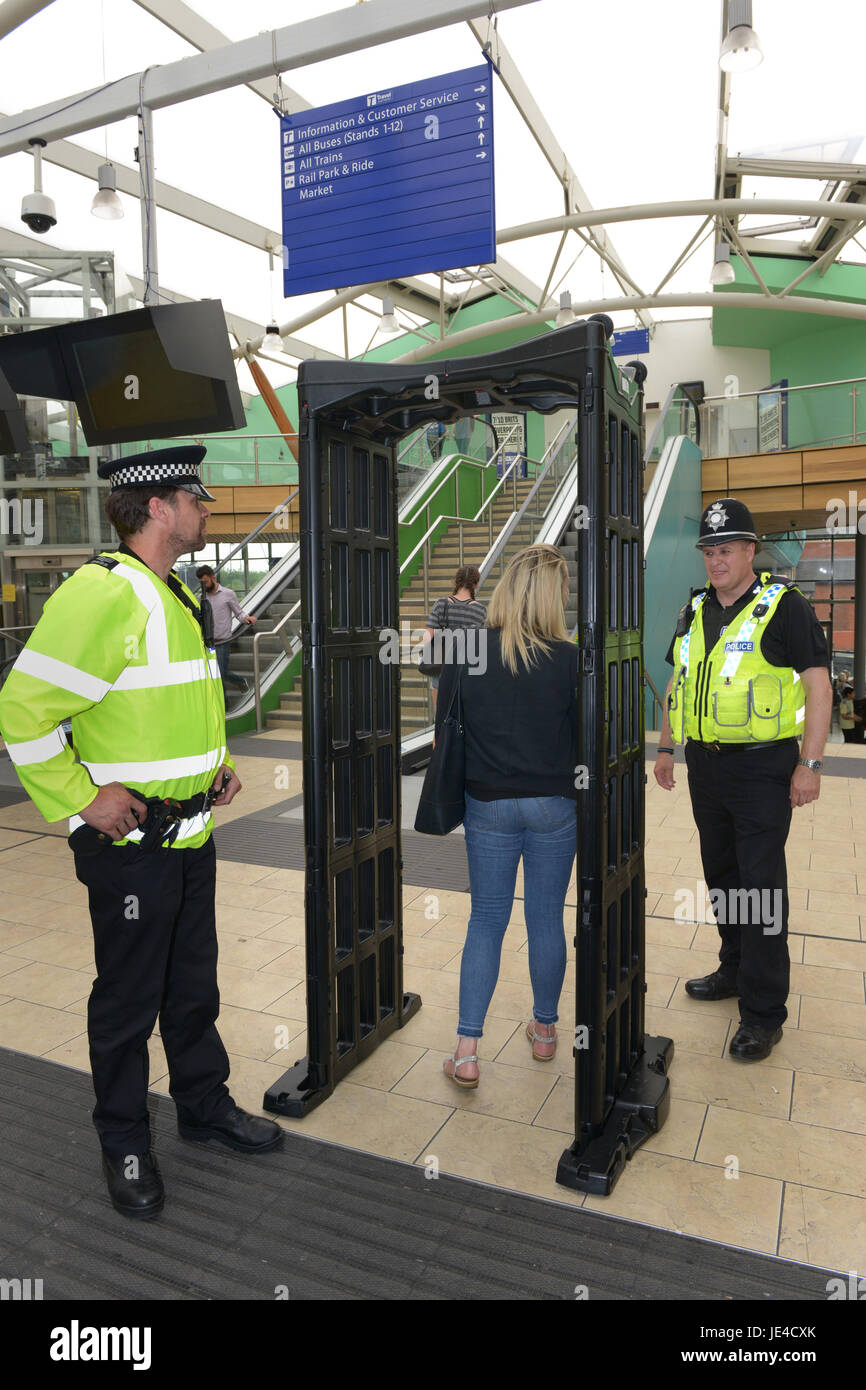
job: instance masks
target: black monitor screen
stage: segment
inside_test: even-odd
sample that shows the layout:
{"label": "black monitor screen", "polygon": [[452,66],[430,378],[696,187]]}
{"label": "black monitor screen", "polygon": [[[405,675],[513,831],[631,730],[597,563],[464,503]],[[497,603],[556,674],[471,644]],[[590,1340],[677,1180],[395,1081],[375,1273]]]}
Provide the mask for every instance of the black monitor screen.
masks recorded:
{"label": "black monitor screen", "polygon": [[197,428],[207,429],[219,408],[212,378],[172,369],[160,340],[151,329],[137,332],[73,344],[72,354],[84,385],[84,402],[94,424],[86,433],[90,442],[107,442],[95,437],[110,432],[116,441],[118,431],[130,431],[130,439],[143,438],[157,419],[161,428],[173,426],[179,431],[192,432]]}

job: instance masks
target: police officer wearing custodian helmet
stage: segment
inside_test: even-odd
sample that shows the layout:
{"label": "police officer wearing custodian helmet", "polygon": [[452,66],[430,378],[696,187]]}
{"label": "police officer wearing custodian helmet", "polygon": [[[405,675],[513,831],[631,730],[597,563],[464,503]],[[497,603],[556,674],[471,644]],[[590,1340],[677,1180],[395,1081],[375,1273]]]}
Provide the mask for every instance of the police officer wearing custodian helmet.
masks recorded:
{"label": "police officer wearing custodian helmet", "polygon": [[[113,1206],[124,1215],[145,1218],[157,1215],[164,1202],[162,1179],[151,1146],[147,1106],[149,1039],[158,1015],[181,1137],[198,1142],[215,1141],[242,1153],[263,1152],[281,1142],[279,1126],[236,1107],[226,1086],[230,1063],[215,1025],[219,1010],[214,894],[216,857],[211,835],[213,806],[227,805],[242,788],[226,746],[223,693],[207,623],[210,605],[200,604],[170,568],[181,554],[203,548],[208,512],[200,499],[213,500],[197,474],[205,448],[183,445],[99,465],[111,485],[106,510],[123,543],[82,566],[54,593],[0,693],[0,727],[22,783],[48,822],[69,815],[76,874],[88,890],[97,972],[88,1004],[87,1022],[96,1105],[92,1115],[102,1147],[104,1173]],[[74,754],[60,726],[71,717]]]}
{"label": "police officer wearing custodian helmet", "polygon": [[788,907],[785,848],[793,810],[819,797],[823,749],[833,711],[826,640],[810,604],[791,582],[752,570],[757,538],[750,510],[737,499],[725,498],[708,505],[701,519],[698,546],[703,551],[708,583],[682,608],[667,660],[675,669],[667,688],[655,773],[658,784],[669,791],[674,785],[674,744],[684,741],[690,799],[699,834],[702,864],[721,939],[719,968],[710,975],[686,982],[686,991],[695,999],[711,1001],[739,995],[740,1025],[730,1043],[730,1056],[747,1062],[766,1058],[781,1037],[789,988]]}

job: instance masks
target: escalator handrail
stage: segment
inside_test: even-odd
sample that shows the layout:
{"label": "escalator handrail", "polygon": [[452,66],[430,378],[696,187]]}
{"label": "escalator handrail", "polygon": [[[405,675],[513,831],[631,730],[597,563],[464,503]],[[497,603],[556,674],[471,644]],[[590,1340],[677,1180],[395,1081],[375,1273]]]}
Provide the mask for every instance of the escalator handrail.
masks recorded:
{"label": "escalator handrail", "polygon": [[299,487],[295,487],[293,491],[289,494],[249,533],[216,565],[214,572],[217,576],[225,565],[260,533],[277,514],[289,506],[299,492]]}

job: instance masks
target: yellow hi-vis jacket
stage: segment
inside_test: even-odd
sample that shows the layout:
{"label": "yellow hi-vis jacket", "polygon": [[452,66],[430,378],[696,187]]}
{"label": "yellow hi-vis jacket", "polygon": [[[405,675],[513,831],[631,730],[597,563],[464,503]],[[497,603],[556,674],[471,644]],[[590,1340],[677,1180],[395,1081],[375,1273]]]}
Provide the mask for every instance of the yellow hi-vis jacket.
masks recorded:
{"label": "yellow hi-vis jacket", "polygon": [[761,636],[789,585],[762,572],[760,592],[738,613],[709,653],[705,651],[702,608],[708,590],[697,593],[681,613],[674,648],[674,681],[668,701],[671,730],[675,743],[690,738],[706,742],[741,743],[777,741],[802,734],[805,715],[805,696],[799,674],[791,668],[770,665],[761,652]]}
{"label": "yellow hi-vis jacket", "polygon": [[[123,552],[108,552],[113,568],[87,562],[68,578],[45,604],[42,616],[0,691],[0,728],[20,780],[47,822],[70,816],[69,831],[84,823],[76,813],[88,807],[102,786],[117,781],[147,795],[186,800],[210,788],[221,765],[234,766],[226,747],[224,698],[215,655],[205,647],[197,618],[144,562]],[[212,812],[182,820],[173,849],[202,846],[211,834]],[[70,718],[74,749],[69,747],[60,724]],[[138,829],[118,843],[136,842],[142,835]],[[180,585],[197,610],[199,604],[186,586]]]}

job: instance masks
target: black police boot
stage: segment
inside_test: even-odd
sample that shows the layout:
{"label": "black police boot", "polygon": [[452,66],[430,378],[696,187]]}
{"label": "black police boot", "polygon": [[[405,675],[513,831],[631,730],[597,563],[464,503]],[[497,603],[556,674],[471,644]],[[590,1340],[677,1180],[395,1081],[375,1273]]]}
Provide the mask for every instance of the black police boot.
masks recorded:
{"label": "black police boot", "polygon": [[730,1055],[740,1061],[755,1061],[762,1060],[769,1056],[774,1045],[782,1039],[783,1031],[781,1027],[774,1030],[741,1023],[731,1041],[729,1049]]}
{"label": "black police boot", "polygon": [[202,1126],[189,1124],[178,1118],[178,1132],[184,1139],[202,1143],[214,1140],[236,1151],[244,1153],[261,1153],[274,1149],[282,1141],[282,1130],[276,1123],[244,1111],[232,1102],[230,1107],[216,1116],[208,1125]]}
{"label": "black police boot", "polygon": [[713,1001],[738,996],[738,990],[735,980],[733,983],[723,977],[718,970],[706,976],[686,981],[685,988],[690,997],[703,1001]]}
{"label": "black police boot", "polygon": [[138,1219],[147,1219],[157,1216],[164,1207],[164,1188],[156,1158],[152,1151],[143,1154],[115,1157],[103,1151],[102,1158],[104,1172],[110,1198],[115,1209],[121,1214]]}

